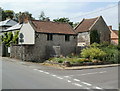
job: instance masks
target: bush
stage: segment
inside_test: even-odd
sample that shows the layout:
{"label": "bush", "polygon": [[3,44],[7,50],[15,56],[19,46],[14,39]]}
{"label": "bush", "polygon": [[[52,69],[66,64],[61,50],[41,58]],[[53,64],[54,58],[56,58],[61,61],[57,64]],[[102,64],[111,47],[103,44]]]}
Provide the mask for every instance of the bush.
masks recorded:
{"label": "bush", "polygon": [[100,58],[105,56],[107,54],[105,52],[98,48],[94,47],[89,47],[91,48],[86,48],[82,50],[81,55],[82,57],[92,59],[100,59]]}
{"label": "bush", "polygon": [[57,63],[63,63],[65,60],[65,58],[50,58],[47,60]]}
{"label": "bush", "polygon": [[102,48],[104,52],[105,51],[107,54],[104,58],[103,57],[104,61],[112,63],[118,63],[119,51],[117,49],[113,48],[105,47],[107,48]]}

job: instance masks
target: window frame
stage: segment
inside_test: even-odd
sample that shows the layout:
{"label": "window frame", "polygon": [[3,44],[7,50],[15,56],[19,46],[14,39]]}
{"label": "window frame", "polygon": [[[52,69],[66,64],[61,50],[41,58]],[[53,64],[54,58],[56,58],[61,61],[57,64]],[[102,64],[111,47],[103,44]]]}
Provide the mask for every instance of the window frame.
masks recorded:
{"label": "window frame", "polygon": [[65,41],[68,42],[70,41],[70,35],[65,35]]}
{"label": "window frame", "polygon": [[47,34],[47,41],[53,41],[53,34]]}

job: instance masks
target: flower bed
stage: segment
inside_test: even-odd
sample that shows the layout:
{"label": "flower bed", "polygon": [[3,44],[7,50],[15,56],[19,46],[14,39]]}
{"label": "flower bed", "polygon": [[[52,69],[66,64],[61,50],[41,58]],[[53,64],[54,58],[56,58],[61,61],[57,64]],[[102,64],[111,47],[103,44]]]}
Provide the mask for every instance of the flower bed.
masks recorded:
{"label": "flower bed", "polygon": [[60,57],[58,58],[54,57],[56,58],[51,58],[45,62],[52,64],[56,64],[65,66],[69,67],[70,66],[83,66],[92,65],[96,65],[107,64],[103,62],[98,60],[92,60],[84,58],[64,58],[66,57],[62,58]]}

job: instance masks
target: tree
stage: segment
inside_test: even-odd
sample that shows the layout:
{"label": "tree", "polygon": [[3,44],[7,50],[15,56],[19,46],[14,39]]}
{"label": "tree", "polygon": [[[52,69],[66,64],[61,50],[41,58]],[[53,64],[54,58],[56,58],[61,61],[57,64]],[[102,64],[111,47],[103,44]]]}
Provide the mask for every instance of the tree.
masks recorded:
{"label": "tree", "polygon": [[4,11],[0,6],[0,21],[2,21],[6,19],[6,16]]}
{"label": "tree", "polygon": [[39,17],[39,20],[44,21],[50,21],[49,17],[46,17],[44,12],[42,11]]}
{"label": "tree", "polygon": [[11,32],[6,32],[2,35],[0,37],[2,41],[3,44],[4,42],[7,47],[11,47],[10,46],[11,43],[18,44],[18,37],[19,31],[16,31],[13,37],[13,33]]}
{"label": "tree", "polygon": [[20,12],[15,14],[15,19],[18,21],[20,15],[23,13],[28,15],[30,20],[35,20],[35,19],[32,15],[32,14],[27,11],[23,12]]}
{"label": "tree", "polygon": [[100,43],[100,35],[99,35],[97,30],[93,30],[91,31],[90,32],[90,41],[91,45],[93,43]]}
{"label": "tree", "polygon": [[8,18],[13,19],[14,15],[14,11],[12,10],[7,10],[3,11],[5,12],[5,17]]}
{"label": "tree", "polygon": [[70,22],[69,18],[62,17],[64,18],[53,19],[54,22],[58,22],[67,23],[71,25],[73,28],[73,22]]}
{"label": "tree", "polygon": [[74,28],[80,23],[78,22],[74,23],[73,24],[73,28]]}

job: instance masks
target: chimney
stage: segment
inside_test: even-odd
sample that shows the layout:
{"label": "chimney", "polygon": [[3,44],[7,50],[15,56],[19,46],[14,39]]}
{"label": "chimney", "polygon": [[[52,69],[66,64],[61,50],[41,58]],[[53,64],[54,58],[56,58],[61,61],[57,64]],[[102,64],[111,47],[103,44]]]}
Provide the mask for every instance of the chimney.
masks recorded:
{"label": "chimney", "polygon": [[18,19],[20,24],[24,23],[28,23],[29,19],[29,16],[27,14],[23,13],[20,12],[19,15]]}
{"label": "chimney", "polygon": [[112,31],[112,26],[110,26],[109,27]]}

